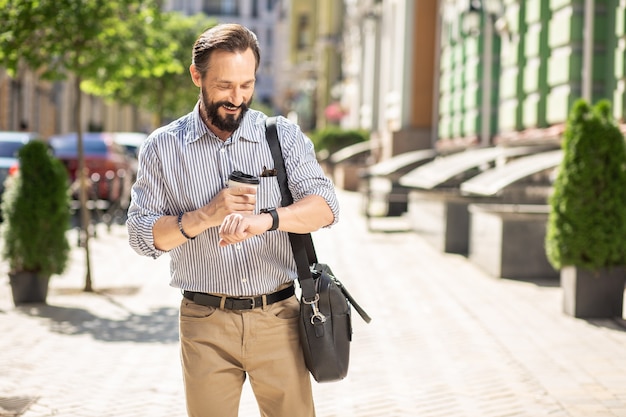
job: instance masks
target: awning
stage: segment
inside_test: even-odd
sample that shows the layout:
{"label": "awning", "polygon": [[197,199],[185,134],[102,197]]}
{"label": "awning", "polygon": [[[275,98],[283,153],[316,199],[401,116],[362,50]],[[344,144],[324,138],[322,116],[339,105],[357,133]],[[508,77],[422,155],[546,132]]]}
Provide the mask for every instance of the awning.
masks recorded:
{"label": "awning", "polygon": [[464,173],[487,164],[491,164],[501,159],[505,160],[511,158],[535,153],[545,149],[544,147],[532,146],[520,146],[516,147],[492,147],[468,150],[438,158],[411,171],[399,179],[399,183],[404,186],[426,189],[432,189]]}
{"label": "awning", "polygon": [[554,150],[556,151],[543,152],[517,159],[498,167],[486,171],[462,183],[460,187],[462,193],[487,196],[495,195],[507,186],[519,180],[545,170],[556,167],[561,163],[563,156],[563,150]]}
{"label": "awning", "polygon": [[437,151],[433,149],[426,149],[424,150],[418,150],[399,154],[369,167],[367,171],[368,175],[372,177],[382,177],[391,175],[399,171],[412,169],[416,164],[423,163],[436,157],[437,155]]}

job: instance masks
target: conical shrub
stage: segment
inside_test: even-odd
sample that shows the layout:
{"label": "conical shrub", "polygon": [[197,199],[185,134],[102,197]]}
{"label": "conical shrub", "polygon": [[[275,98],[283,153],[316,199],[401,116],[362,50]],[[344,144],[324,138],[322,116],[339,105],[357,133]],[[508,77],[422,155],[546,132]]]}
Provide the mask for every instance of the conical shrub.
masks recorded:
{"label": "conical shrub", "polygon": [[1,206],[3,217],[3,242],[2,255],[9,262],[10,272],[36,272],[44,276],[62,273],[65,269],[69,255],[70,248],[66,235],[70,222],[70,213],[67,172],[63,164],[50,153],[47,145],[40,141],[33,141],[26,144],[20,149],[18,157],[20,165],[18,173],[8,179]]}
{"label": "conical shrub", "polygon": [[546,251],[548,259],[554,268],[560,269],[564,266],[574,266],[592,270],[614,266],[626,265],[626,148],[623,135],[612,117],[610,103],[606,100],[599,101],[593,108],[584,100],[578,100],[573,106],[567,121],[563,144],[564,156],[554,184],[554,191],[550,198],[550,211],[546,236]]}

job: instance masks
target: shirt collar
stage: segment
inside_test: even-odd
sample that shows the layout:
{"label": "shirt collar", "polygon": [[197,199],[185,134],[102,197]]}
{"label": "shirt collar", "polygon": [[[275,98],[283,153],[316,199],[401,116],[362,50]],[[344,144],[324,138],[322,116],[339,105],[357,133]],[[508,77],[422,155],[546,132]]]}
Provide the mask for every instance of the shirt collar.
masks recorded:
{"label": "shirt collar", "polygon": [[[240,139],[252,142],[259,142],[260,138],[253,134],[255,125],[258,124],[258,120],[261,113],[254,110],[249,109],[244,116],[239,128],[232,133],[230,141],[235,142]],[[208,135],[209,137],[220,140],[206,125],[200,116],[199,108],[200,102],[198,100],[191,114],[190,127],[187,133],[185,140],[186,143],[190,143],[203,138]]]}
{"label": "shirt collar", "polygon": [[199,108],[200,102],[199,99],[190,115],[190,122],[185,139],[185,143],[191,143],[204,137],[208,135],[216,137],[204,123],[200,117]]}

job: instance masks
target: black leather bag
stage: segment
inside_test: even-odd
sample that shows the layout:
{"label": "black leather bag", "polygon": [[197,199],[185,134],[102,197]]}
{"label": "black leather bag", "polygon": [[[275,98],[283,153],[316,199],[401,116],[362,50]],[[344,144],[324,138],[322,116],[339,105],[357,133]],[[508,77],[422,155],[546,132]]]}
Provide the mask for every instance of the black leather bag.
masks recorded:
{"label": "black leather bag", "polygon": [[[305,362],[311,374],[317,382],[329,382],[343,379],[347,374],[349,365],[350,345],[352,338],[351,307],[353,306],[367,323],[372,320],[356,302],[343,285],[334,275],[328,265],[318,263],[313,244],[311,235],[288,233],[298,271],[298,279],[301,288],[299,333]],[[291,204],[293,200],[287,185],[287,178],[275,124],[275,118],[269,118],[267,122],[267,138],[274,159],[278,180],[281,190],[283,206]]]}
{"label": "black leather bag", "polygon": [[[350,343],[352,339],[351,306],[349,301],[351,297],[343,285],[333,274],[328,265],[324,264],[313,264],[311,270],[315,293],[312,300],[307,301],[306,297],[301,296],[300,327],[300,337],[306,364],[314,379],[319,382],[337,381],[343,379],[347,374],[349,365],[350,349]],[[363,318],[369,323],[370,319],[364,312],[360,312]]]}

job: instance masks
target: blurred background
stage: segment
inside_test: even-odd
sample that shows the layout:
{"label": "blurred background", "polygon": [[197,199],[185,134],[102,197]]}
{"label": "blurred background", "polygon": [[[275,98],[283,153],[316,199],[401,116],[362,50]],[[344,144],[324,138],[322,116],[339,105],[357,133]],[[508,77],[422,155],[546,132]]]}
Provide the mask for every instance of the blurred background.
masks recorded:
{"label": "blurred background", "polygon": [[[624,131],[626,91],[626,4],[619,0],[150,0],[114,0],[103,5],[94,0],[72,0],[32,2],[4,0],[0,2],[0,139],[19,144],[38,137],[48,141],[55,155],[65,163],[75,187],[80,132],[84,132],[85,162],[91,184],[86,197],[97,218],[109,223],[123,219],[128,202],[128,190],[135,174],[137,149],[150,131],[191,111],[199,95],[188,74],[193,42],[202,31],[219,22],[239,22],[254,31],[260,40],[261,56],[253,107],[272,115],[281,114],[300,124],[313,141],[320,160],[339,188],[363,192],[363,213],[369,218],[408,215],[411,229],[431,239],[446,252],[466,254],[480,263],[491,254],[481,255],[479,238],[470,234],[470,223],[481,217],[485,209],[471,205],[488,202],[487,211],[502,220],[513,210],[516,221],[532,217],[533,236],[517,232],[504,239],[521,245],[515,248],[516,272],[538,263],[536,276],[557,274],[548,264],[543,248],[549,196],[563,155],[560,148],[571,107],[581,98],[590,102],[607,99],[617,126]],[[4,176],[14,171],[16,146],[7,145]],[[532,262],[520,258],[529,246],[539,248]],[[499,265],[493,267],[494,275],[503,275]],[[527,221],[518,230],[527,230]]]}
{"label": "blurred background", "polygon": [[[251,28],[259,37],[262,53],[255,99],[256,108],[295,119],[307,133],[335,126],[366,131],[377,161],[411,150],[426,148],[450,149],[498,144],[558,140],[572,103],[577,97],[611,99],[617,120],[624,120],[625,5],[617,0],[591,1],[573,0],[325,0],[164,0],[154,3],[168,18],[161,16],[157,29],[165,39],[160,45],[151,40],[130,52],[137,70],[141,65],[140,55],[148,56],[151,47],[169,52],[169,69],[141,78],[147,81],[142,88],[129,80],[124,87],[110,87],[112,72],[96,71],[81,79],[82,109],[80,123],[85,131],[120,131],[147,132],[187,112],[194,104],[196,91],[188,76],[192,40],[201,30],[218,22],[239,22]],[[42,80],[40,69],[32,69],[23,59],[11,76],[0,66],[0,130],[30,130],[45,137],[75,131],[72,82],[73,72],[68,66],[60,79]],[[153,97],[163,77],[171,79],[178,75],[176,87],[162,93],[176,95],[179,100]],[[52,2],[57,10],[79,2]],[[41,23],[32,15],[32,31]],[[84,54],[101,52],[87,49]]]}

